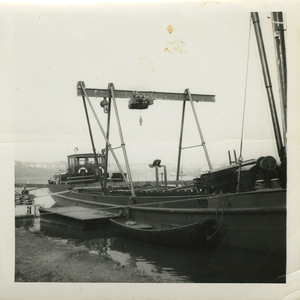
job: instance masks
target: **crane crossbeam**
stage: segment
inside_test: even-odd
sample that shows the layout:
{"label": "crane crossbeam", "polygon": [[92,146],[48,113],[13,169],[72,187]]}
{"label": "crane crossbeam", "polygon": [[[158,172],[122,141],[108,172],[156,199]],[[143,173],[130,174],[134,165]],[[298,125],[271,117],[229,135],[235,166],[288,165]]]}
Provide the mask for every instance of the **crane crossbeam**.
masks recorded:
{"label": "crane crossbeam", "polygon": [[[180,101],[189,100],[189,95],[185,93],[176,93],[162,92],[142,91],[138,91],[139,94],[143,94],[145,98],[149,98],[155,100],[157,99],[162,100],[171,100]],[[111,97],[111,92],[110,88],[106,89],[88,88],[84,88],[88,97]],[[215,102],[215,95],[199,94],[192,94],[193,101],[198,102]],[[131,98],[136,91],[130,90],[114,90],[115,98]],[[77,95],[82,97],[82,90],[80,86],[80,82],[85,87],[84,82],[79,81],[77,85]]]}

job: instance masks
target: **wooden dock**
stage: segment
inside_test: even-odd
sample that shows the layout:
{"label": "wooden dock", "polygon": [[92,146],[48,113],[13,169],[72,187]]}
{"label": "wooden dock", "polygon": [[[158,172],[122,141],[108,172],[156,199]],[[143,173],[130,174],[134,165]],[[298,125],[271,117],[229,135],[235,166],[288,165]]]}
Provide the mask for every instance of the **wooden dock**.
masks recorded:
{"label": "wooden dock", "polygon": [[114,218],[120,217],[120,215],[115,213],[108,212],[97,209],[93,209],[76,206],[70,206],[66,207],[44,208],[39,208],[41,221],[62,225],[73,228],[85,230],[103,228],[111,226],[109,219]]}

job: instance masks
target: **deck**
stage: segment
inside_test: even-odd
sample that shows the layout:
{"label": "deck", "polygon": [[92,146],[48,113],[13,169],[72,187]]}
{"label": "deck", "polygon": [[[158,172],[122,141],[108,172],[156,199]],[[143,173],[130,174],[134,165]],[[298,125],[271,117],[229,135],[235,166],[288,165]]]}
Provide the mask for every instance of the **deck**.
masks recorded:
{"label": "deck", "polygon": [[44,208],[39,208],[40,212],[41,221],[53,223],[70,227],[84,230],[95,229],[101,228],[110,227],[110,218],[116,218],[120,216],[119,214],[103,211],[104,210],[86,208],[82,207],[74,206],[70,206],[66,207]]}

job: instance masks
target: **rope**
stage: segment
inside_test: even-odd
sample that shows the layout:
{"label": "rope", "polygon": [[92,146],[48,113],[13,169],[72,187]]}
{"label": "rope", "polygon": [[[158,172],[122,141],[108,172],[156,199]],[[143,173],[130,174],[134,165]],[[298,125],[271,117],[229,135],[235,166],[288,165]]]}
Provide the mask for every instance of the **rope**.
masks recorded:
{"label": "rope", "polygon": [[[223,205],[221,214],[221,218],[219,222],[219,225],[215,232],[208,237],[208,241],[209,240],[218,233],[219,229],[220,230],[223,219],[224,210],[225,206],[225,201],[226,197],[230,194],[228,193],[226,193],[223,201]],[[218,212],[219,208],[220,196],[223,194],[219,194],[219,199],[217,208],[216,213],[216,217],[218,220]]]}
{"label": "rope", "polygon": [[249,34],[248,39],[248,52],[247,59],[246,74],[245,83],[244,100],[243,114],[242,123],[241,139],[240,150],[240,155],[239,160],[242,160],[242,155],[243,137],[244,129],[245,111],[246,104],[247,88],[248,77],[249,63],[250,46],[251,30],[251,16],[250,18]]}
{"label": "rope", "polygon": [[249,62],[250,47],[251,29],[251,15],[250,18],[250,22],[248,40],[248,49],[247,58],[246,73],[245,82],[244,101],[243,111],[242,124],[241,136],[240,149],[240,153],[238,161],[239,161],[238,179],[237,188],[237,192],[239,192],[240,188],[240,178],[241,164],[243,160],[242,154],[243,142],[244,127],[245,119],[246,97],[247,99],[247,86],[248,80]]}
{"label": "rope", "polygon": [[[171,200],[165,201],[160,201],[155,202],[138,204],[139,207],[144,206],[153,205],[174,203],[181,202],[189,201],[194,200],[199,200],[197,199],[202,198],[209,199],[214,198],[208,194],[209,195],[204,195],[198,194],[200,195],[195,195],[194,197],[183,199],[175,200],[169,201]],[[176,197],[181,197],[179,196],[173,196]],[[182,209],[184,209],[183,207]]]}

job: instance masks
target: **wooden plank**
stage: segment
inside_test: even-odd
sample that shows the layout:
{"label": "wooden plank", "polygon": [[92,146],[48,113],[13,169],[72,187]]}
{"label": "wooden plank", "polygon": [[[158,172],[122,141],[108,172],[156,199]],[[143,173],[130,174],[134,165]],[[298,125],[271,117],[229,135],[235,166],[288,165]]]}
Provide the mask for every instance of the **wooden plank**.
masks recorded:
{"label": "wooden plank", "polygon": [[104,211],[100,211],[96,209],[92,209],[76,206],[70,206],[68,207],[44,208],[40,208],[40,213],[41,221],[44,222],[61,225],[72,228],[83,230],[97,229],[102,228],[111,227],[110,218],[116,218],[121,216],[115,213],[111,213]]}
{"label": "wooden plank", "polygon": [[70,206],[66,207],[47,208],[49,209],[44,208],[39,210],[43,213],[52,214],[54,214],[70,218],[73,218],[78,220],[82,220],[103,219],[107,219],[118,216],[118,214],[102,211],[95,209],[91,209],[82,207],[74,206]]}

